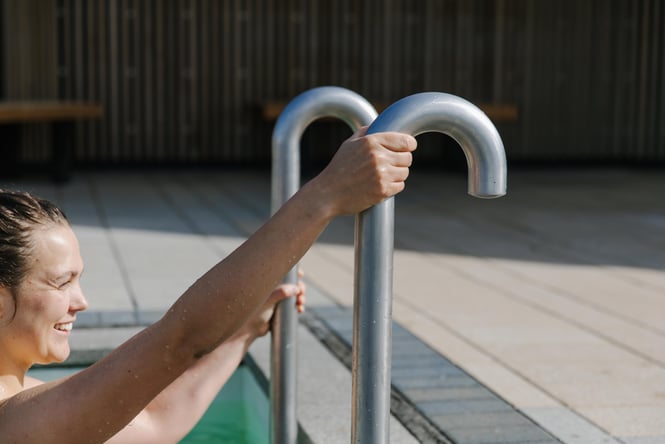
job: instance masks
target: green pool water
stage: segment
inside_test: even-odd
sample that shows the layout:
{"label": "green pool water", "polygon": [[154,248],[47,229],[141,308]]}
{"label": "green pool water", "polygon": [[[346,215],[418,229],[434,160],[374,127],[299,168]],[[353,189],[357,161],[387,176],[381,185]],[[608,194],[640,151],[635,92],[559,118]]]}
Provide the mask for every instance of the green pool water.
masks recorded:
{"label": "green pool water", "polygon": [[[180,443],[185,444],[212,444],[216,443],[233,444],[259,444],[268,443],[269,432],[268,427],[269,406],[267,397],[261,389],[250,369],[242,364],[236,371],[218,394],[206,413],[195,427]],[[43,367],[29,370],[30,375],[41,380],[48,381],[80,371],[83,367]]]}

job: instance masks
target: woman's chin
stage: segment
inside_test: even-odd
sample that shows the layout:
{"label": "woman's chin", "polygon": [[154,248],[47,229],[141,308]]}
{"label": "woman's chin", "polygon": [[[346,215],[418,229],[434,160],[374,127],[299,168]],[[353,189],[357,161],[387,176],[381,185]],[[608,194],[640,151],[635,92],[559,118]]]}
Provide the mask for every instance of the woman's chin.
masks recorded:
{"label": "woman's chin", "polygon": [[44,358],[42,362],[37,363],[41,365],[62,363],[68,358],[70,354],[70,350],[69,346],[63,347],[57,350],[51,350],[49,355]]}

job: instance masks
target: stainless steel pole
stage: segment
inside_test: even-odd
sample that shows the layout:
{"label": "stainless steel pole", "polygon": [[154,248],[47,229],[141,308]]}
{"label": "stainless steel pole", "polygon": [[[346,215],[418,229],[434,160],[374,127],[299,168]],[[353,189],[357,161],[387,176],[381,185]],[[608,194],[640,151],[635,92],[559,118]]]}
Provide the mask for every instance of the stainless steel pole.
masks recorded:
{"label": "stainless steel pole", "polygon": [[[359,214],[356,220],[356,253],[354,309],[353,384],[353,407],[352,444],[384,444],[389,442],[392,282],[394,237],[394,199],[391,198]],[[507,170],[504,147],[496,128],[481,110],[466,100],[444,93],[422,93],[407,97],[396,102],[380,114],[368,130],[368,134],[387,131],[403,132],[415,136],[427,132],[441,132],[449,135],[457,141],[465,153],[469,171],[468,192],[475,197],[492,198],[505,195]]]}
{"label": "stainless steel pole", "polygon": [[[338,87],[326,86],[309,90],[295,97],[286,107],[277,120],[272,137],[272,192],[271,207],[273,213],[300,188],[300,140],[305,130],[314,120],[324,117],[333,117],[341,119],[354,131],[360,127],[371,123],[378,114],[372,105],[359,95],[349,90]],[[293,299],[279,304],[273,319],[271,351],[272,367],[271,371],[270,406],[270,442],[274,444],[295,444],[297,437],[296,388],[296,315]],[[285,278],[285,283],[296,283],[298,278],[296,266]]]}

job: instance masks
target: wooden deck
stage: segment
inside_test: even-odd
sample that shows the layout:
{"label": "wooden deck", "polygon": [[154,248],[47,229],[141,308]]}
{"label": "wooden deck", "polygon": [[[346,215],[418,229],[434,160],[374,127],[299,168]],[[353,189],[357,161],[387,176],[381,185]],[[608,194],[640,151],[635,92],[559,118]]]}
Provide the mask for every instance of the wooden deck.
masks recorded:
{"label": "wooden deck", "polygon": [[[661,170],[581,170],[510,171],[508,196],[494,201],[477,200],[465,195],[465,176],[414,171],[405,192],[396,199],[396,230],[394,319],[520,410],[567,442],[621,442],[634,444],[665,442],[665,181]],[[266,172],[208,171],[80,173],[69,184],[58,186],[37,180],[3,185],[31,190],[62,203],[79,237],[86,266],[84,288],[94,311],[164,310],[200,273],[227,254],[268,216],[270,178]],[[310,302],[352,304],[353,248],[353,217],[335,220],[303,261],[309,284],[326,298]]]}

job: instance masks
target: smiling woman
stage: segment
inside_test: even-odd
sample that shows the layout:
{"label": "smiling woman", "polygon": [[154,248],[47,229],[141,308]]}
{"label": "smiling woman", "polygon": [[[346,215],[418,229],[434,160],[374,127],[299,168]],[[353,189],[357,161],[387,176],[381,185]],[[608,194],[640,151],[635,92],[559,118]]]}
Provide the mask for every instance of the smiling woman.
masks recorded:
{"label": "smiling woman", "polygon": [[21,362],[28,367],[34,363],[45,363],[65,360],[69,354],[69,336],[77,312],[87,308],[87,303],[80,286],[80,279],[83,269],[83,263],[79,253],[78,241],[69,226],[54,223],[33,232],[32,239],[31,257],[24,279],[12,290],[2,288],[2,306],[12,298],[15,302],[15,315],[13,321],[5,327],[10,337],[15,339],[14,347],[5,346],[5,350],[13,355],[15,362]]}
{"label": "smiling woman", "polygon": [[0,386],[5,394],[17,393],[25,385],[32,386],[38,382],[30,378],[23,382],[21,376],[33,363],[46,363],[65,360],[69,354],[69,337],[76,313],[88,307],[79,283],[83,267],[77,240],[69,226],[65,215],[53,204],[25,193],[2,191],[0,195],[0,350]]}

